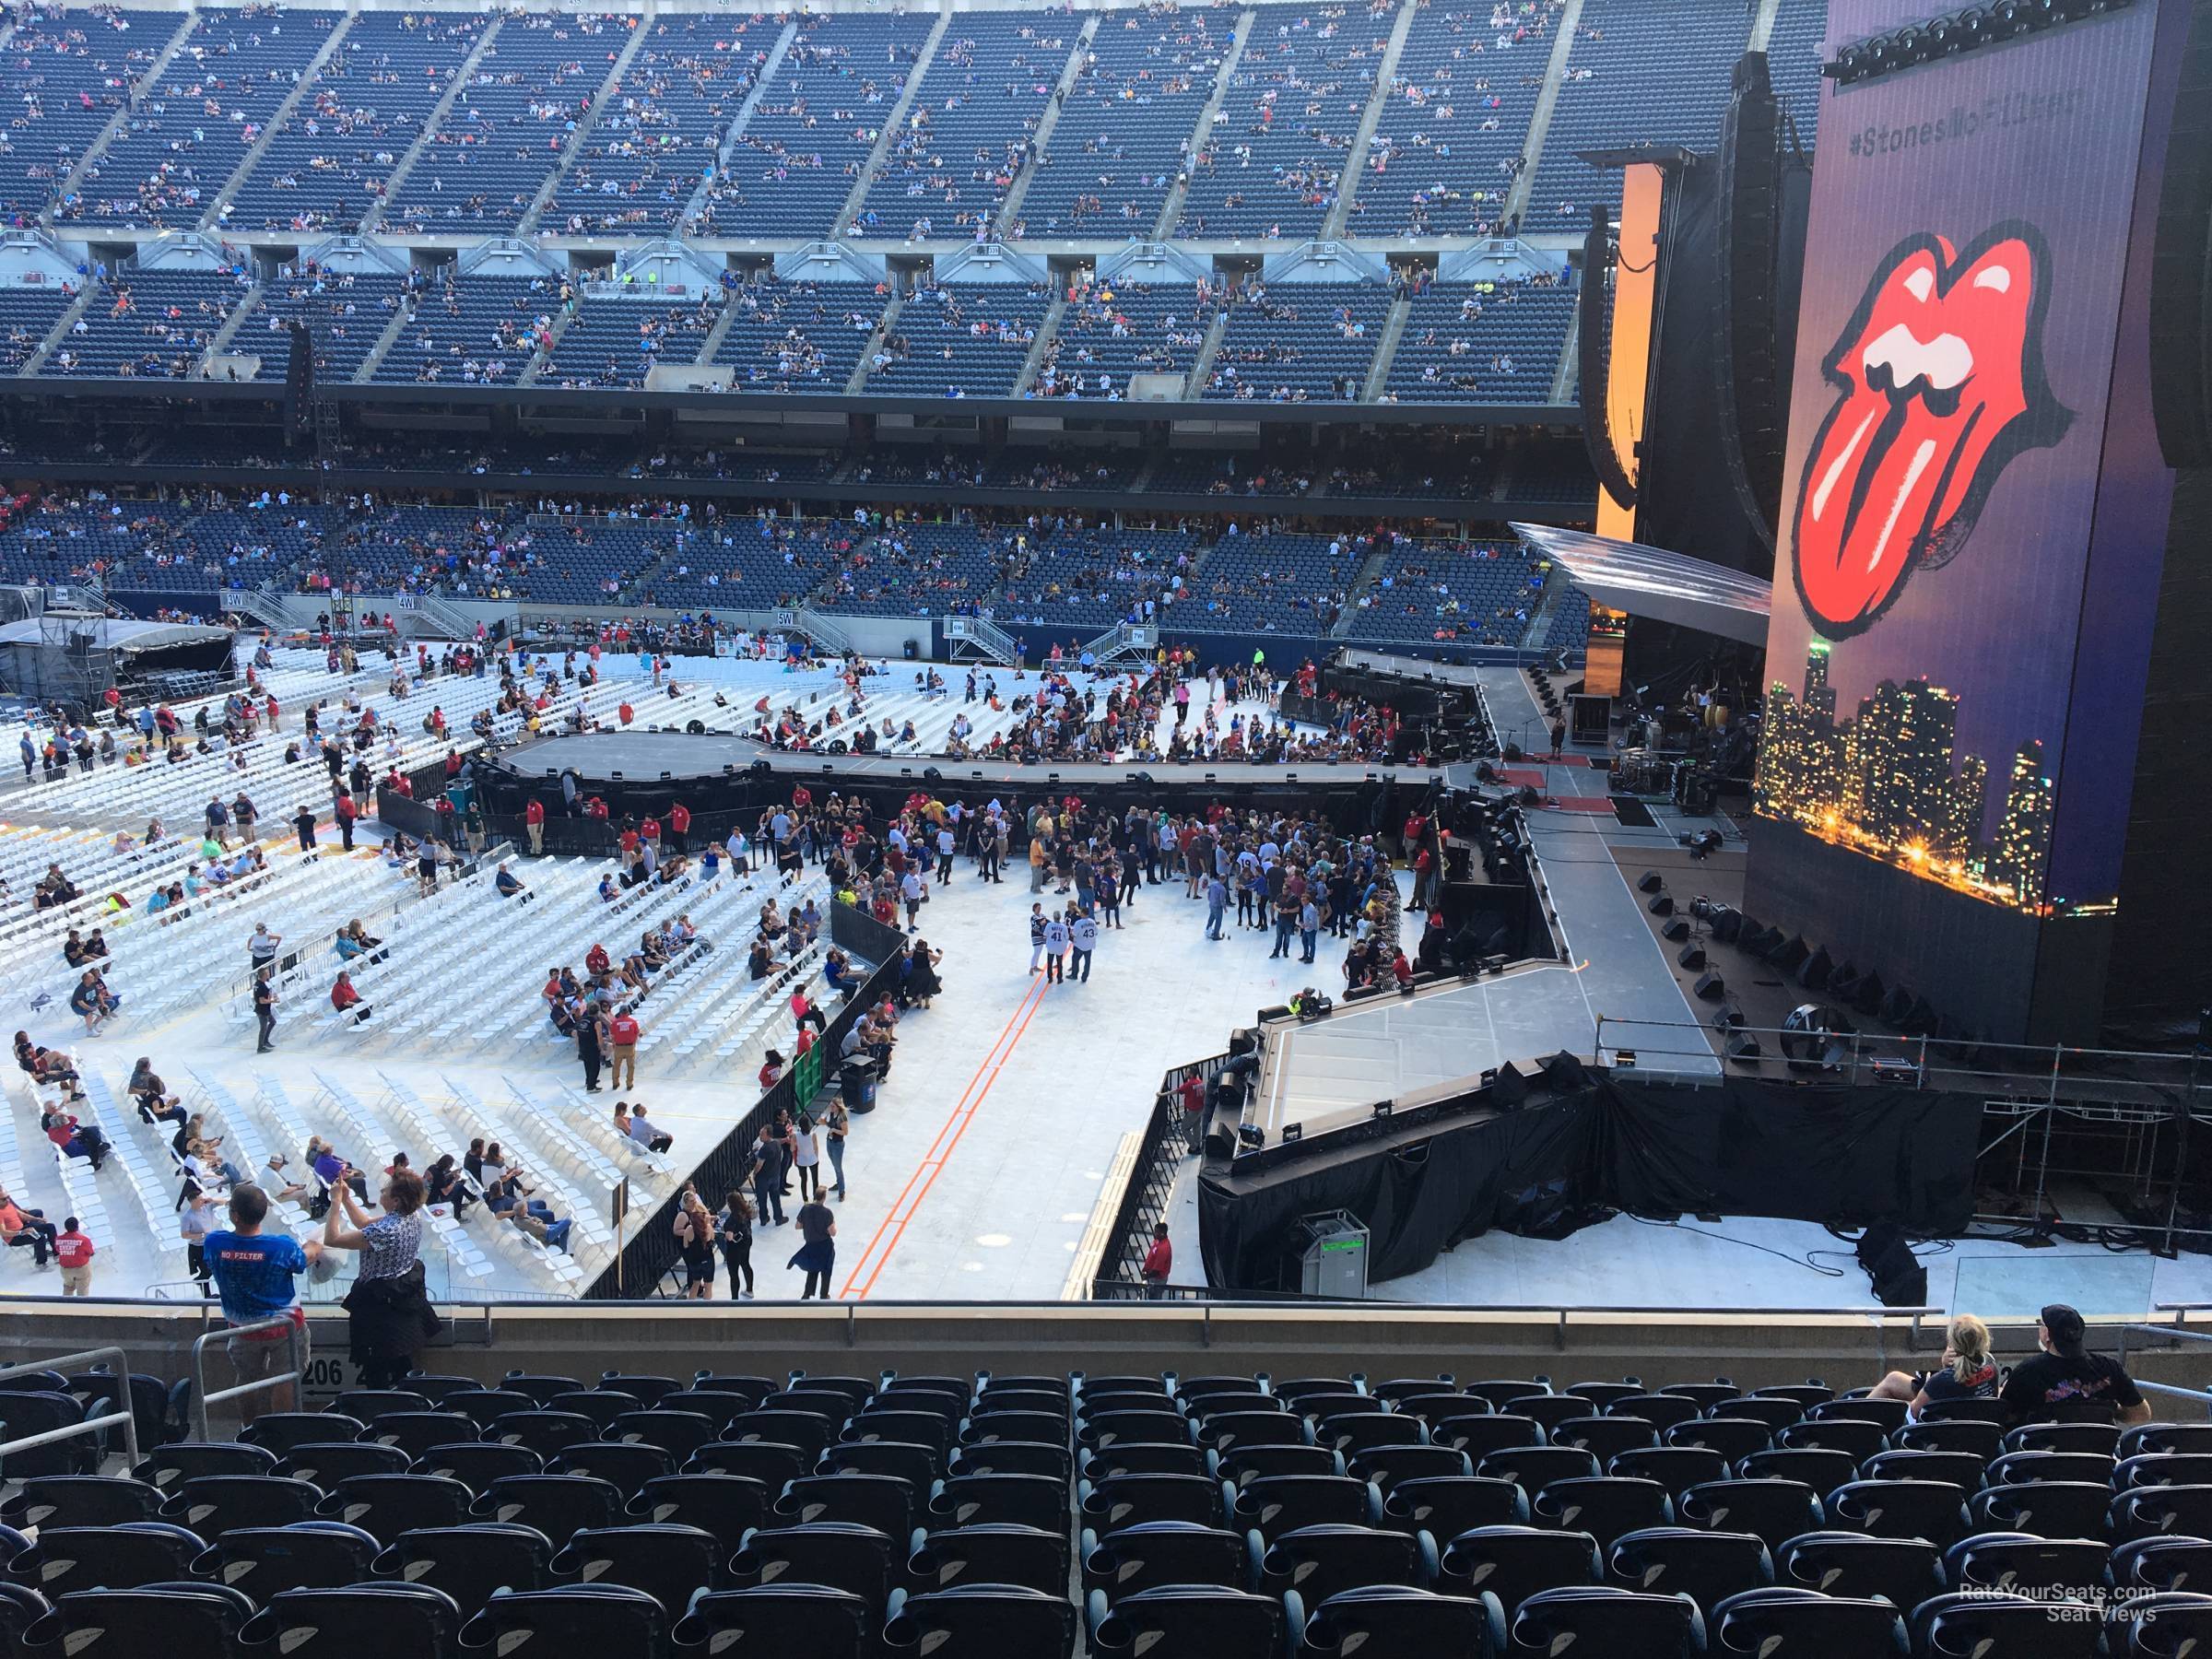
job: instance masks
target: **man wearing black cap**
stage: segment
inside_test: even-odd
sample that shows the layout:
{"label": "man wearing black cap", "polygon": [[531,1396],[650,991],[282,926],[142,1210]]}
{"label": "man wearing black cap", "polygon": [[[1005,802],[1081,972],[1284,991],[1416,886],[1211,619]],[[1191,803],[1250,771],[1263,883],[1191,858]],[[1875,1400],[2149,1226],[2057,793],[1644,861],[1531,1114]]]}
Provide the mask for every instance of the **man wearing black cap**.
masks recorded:
{"label": "man wearing black cap", "polygon": [[2115,1360],[2086,1352],[2084,1319],[2072,1306],[2053,1303],[2041,1311],[2039,1331],[2041,1353],[2015,1367],[2000,1395],[2008,1421],[2105,1421],[2125,1426],[2149,1421],[2152,1413],[2133,1381]]}

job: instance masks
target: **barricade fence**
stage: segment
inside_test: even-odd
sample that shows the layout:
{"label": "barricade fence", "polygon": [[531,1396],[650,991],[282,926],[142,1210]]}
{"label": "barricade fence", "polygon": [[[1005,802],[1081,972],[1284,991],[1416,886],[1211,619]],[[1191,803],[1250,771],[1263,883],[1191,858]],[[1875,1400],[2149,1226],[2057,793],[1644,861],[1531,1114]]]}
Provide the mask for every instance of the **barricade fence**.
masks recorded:
{"label": "barricade fence", "polygon": [[[874,963],[871,971],[853,996],[830,1014],[826,1029],[807,1057],[821,1055],[818,1065],[794,1064],[697,1166],[690,1180],[711,1209],[718,1209],[723,1194],[748,1185],[746,1176],[760,1130],[784,1110],[795,1116],[820,1090],[839,1086],[833,1065],[843,1037],[862,1014],[898,984],[903,934],[841,902],[830,906],[830,940],[856,958]],[[632,1300],[655,1295],[682,1255],[673,1225],[681,1207],[680,1193],[673,1194],[647,1217],[631,1218],[635,1228],[616,1257],[583,1293],[586,1300]]]}

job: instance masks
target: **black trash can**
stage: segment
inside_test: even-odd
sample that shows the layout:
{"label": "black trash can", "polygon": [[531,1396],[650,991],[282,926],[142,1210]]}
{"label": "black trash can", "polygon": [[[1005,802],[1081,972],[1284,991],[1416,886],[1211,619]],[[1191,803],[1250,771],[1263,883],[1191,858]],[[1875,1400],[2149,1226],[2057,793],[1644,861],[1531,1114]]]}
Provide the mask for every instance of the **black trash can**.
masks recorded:
{"label": "black trash can", "polygon": [[905,660],[912,662],[920,660],[920,652],[918,642],[911,638],[904,641],[903,653]]}
{"label": "black trash can", "polygon": [[849,1114],[858,1115],[872,1112],[876,1107],[877,1088],[876,1070],[872,1061],[857,1059],[848,1061],[840,1068],[839,1080],[842,1101]]}

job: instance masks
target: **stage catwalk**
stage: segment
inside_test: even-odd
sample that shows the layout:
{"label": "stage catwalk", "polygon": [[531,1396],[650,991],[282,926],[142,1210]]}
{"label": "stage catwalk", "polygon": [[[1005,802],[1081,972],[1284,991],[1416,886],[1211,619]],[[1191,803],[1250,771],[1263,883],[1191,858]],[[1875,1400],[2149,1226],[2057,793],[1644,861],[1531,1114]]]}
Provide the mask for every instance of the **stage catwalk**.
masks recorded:
{"label": "stage catwalk", "polygon": [[[1633,1047],[1638,1022],[1650,1022],[1652,1045],[1660,1047],[1659,1028],[1704,1018],[1711,1007],[1686,995],[1613,852],[1617,849],[1673,847],[1677,834],[1711,825],[1737,840],[1726,819],[1679,819],[1661,811],[1655,828],[1623,828],[1612,816],[1537,808],[1525,815],[1568,954],[1563,964],[1528,964],[1498,976],[1403,1001],[1394,997],[1354,1006],[1314,1026],[1277,1030],[1262,1073],[1257,1111],[1272,1142],[1289,1123],[1317,1129],[1366,1115],[1374,1102],[1516,1060],[1538,1059],[1560,1051],[1591,1055],[1599,1015],[1606,1017],[1608,1042]],[[1504,728],[1542,718],[1522,676],[1509,667],[1457,671],[1478,678]],[[1557,767],[1538,767],[1547,794],[1602,793],[1604,779],[1579,756]],[[1718,1076],[1719,1062],[1681,1055],[1668,1068],[1693,1075]],[[1473,768],[1453,767],[1452,782],[1473,787]],[[1316,984],[1328,991],[1336,976],[1315,964]],[[1663,1046],[1683,1047],[1677,1030]]]}

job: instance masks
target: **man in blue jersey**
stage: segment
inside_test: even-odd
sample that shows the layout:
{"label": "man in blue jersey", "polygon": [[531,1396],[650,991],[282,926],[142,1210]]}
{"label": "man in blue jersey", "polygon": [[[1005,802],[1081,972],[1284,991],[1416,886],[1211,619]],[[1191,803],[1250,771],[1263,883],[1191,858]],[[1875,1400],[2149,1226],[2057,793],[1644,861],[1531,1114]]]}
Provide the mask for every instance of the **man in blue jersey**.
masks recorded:
{"label": "man in blue jersey", "polygon": [[[291,1326],[231,1335],[226,1345],[241,1383],[306,1369],[309,1349],[304,1311],[300,1305],[294,1279],[319,1258],[322,1241],[311,1238],[304,1245],[286,1233],[262,1231],[271,1201],[260,1186],[242,1183],[232,1190],[229,1205],[229,1228],[208,1233],[202,1248],[228,1323],[237,1328],[288,1317]],[[242,1420],[249,1423],[265,1411],[294,1411],[294,1387],[288,1383],[238,1397]]]}

